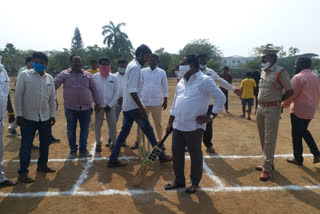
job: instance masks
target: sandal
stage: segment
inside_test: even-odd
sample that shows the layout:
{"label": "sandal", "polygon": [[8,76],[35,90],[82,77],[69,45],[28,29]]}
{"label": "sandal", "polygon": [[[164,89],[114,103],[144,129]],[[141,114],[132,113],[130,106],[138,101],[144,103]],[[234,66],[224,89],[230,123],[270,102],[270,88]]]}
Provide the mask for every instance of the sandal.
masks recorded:
{"label": "sandal", "polygon": [[164,189],[167,190],[175,189],[183,187],[185,187],[185,184],[177,184],[173,181],[169,183],[164,186]]}
{"label": "sandal", "polygon": [[185,192],[191,194],[193,194],[197,191],[198,185],[191,184],[190,186],[186,188]]}

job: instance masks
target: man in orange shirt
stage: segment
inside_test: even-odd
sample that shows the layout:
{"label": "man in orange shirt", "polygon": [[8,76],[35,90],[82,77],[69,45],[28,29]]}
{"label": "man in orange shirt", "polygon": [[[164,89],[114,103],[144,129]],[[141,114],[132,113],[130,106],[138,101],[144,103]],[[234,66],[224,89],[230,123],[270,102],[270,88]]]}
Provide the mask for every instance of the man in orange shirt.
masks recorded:
{"label": "man in orange shirt", "polygon": [[242,80],[240,88],[242,89],[242,94],[241,98],[242,104],[242,110],[243,114],[240,116],[244,118],[245,116],[245,109],[247,103],[248,105],[248,120],[251,120],[250,113],[251,115],[251,109],[253,104],[254,96],[254,89],[256,88],[256,84],[255,80],[254,80],[251,72],[248,72],[247,74],[247,78],[243,80]]}
{"label": "man in orange shirt", "polygon": [[286,108],[290,106],[291,119],[292,129],[292,138],[294,157],[287,160],[290,164],[303,165],[303,153],[302,138],[305,140],[311,152],[314,156],[314,164],[320,162],[320,153],[316,144],[311,134],[308,130],[308,126],[310,122],[313,118],[317,108],[319,104],[320,90],[320,78],[310,70],[312,62],[309,57],[300,57],[297,61],[295,65],[295,69],[296,75],[292,78],[291,82],[294,90],[294,94],[286,100],[282,102],[282,107]]}

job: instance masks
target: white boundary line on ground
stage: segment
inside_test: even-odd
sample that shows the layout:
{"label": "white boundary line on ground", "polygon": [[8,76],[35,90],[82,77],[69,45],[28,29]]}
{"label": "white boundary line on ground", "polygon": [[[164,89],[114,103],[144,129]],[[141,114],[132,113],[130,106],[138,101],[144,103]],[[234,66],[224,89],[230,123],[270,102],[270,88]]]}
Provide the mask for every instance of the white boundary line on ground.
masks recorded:
{"label": "white boundary line on ground", "polygon": [[[0,192],[0,197],[45,197],[68,196],[107,196],[112,195],[133,196],[157,193],[169,193],[167,194],[179,192],[186,190],[184,188],[180,188],[180,189],[172,191],[158,190],[144,190],[140,189],[124,190],[108,189],[108,190],[92,192],[93,191],[78,191],[72,192],[74,191],[52,192],[36,192],[14,193],[8,193]],[[250,192],[254,191],[258,192],[277,191],[303,191],[320,190],[320,185],[307,186],[291,185],[287,185],[287,186],[265,187],[250,186],[238,187],[231,187],[209,188],[199,188],[198,191],[203,192],[213,193],[228,192],[238,193],[245,192]]]}
{"label": "white boundary line on ground", "polygon": [[[203,156],[204,159],[256,159],[263,158],[263,156],[261,155],[251,156],[231,155],[215,155],[213,156]],[[86,158],[66,159],[49,159],[48,162],[70,162],[83,161],[91,159],[94,161],[108,160],[108,158],[106,157],[95,157],[91,158]],[[122,156],[118,158],[121,160],[139,160],[139,157],[135,156]],[[290,158],[294,156],[291,154],[280,154],[273,156],[276,158]],[[5,160],[2,162],[7,163],[18,163],[21,161],[17,160]],[[302,156],[307,157],[313,157],[313,155],[311,154],[305,154]],[[34,159],[29,162],[34,163],[35,163],[39,160],[36,159]],[[190,159],[190,156],[185,156],[186,159]]]}
{"label": "white boundary line on ground", "polygon": [[[174,193],[178,191],[184,191],[184,188],[178,189],[177,191],[153,190],[134,189],[130,190],[123,190],[109,189],[102,191],[98,191],[94,192],[90,191],[79,191],[80,187],[88,177],[88,172],[94,161],[109,160],[105,157],[94,157],[92,158],[64,159],[50,159],[49,162],[60,162],[71,161],[69,162],[82,161],[87,160],[83,170],[78,179],[74,185],[71,190],[67,191],[57,192],[32,192],[14,193],[10,193],[0,192],[0,197],[44,197],[67,196],[103,196],[116,195],[131,196],[148,194],[157,193]],[[203,165],[204,172],[208,174],[209,176],[218,186],[217,188],[199,188],[199,191],[212,193],[227,192],[241,192],[258,191],[262,192],[267,191],[301,191],[320,190],[320,185],[310,185],[306,186],[294,185],[281,186],[269,187],[250,186],[234,187],[228,187],[224,186],[222,182],[207,165],[204,160]],[[258,156],[246,156],[232,155],[224,156],[217,155],[215,156],[204,156],[204,159],[246,159],[246,158],[253,159],[262,158],[262,155]],[[123,156],[118,159],[129,160],[137,160],[140,158],[133,156]],[[275,156],[275,158],[287,158],[292,157],[292,154],[280,154]],[[18,163],[20,160],[4,160],[8,163],[14,162]],[[90,153],[93,154],[95,150],[95,143]],[[313,156],[312,154],[305,154],[304,156],[308,157]],[[186,156],[186,159],[190,159],[190,156]],[[37,160],[31,160],[31,162],[37,162]]]}

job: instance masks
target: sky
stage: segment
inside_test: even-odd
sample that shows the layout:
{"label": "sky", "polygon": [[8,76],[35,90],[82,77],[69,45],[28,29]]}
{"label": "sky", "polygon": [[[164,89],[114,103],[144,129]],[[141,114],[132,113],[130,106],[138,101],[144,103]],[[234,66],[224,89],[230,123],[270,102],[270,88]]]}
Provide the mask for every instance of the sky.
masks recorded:
{"label": "sky", "polygon": [[0,3],[1,7],[0,20],[0,51],[4,48],[7,43],[13,43],[16,48],[24,50],[30,49],[42,51],[47,50],[63,50],[63,48],[70,48],[75,27],[79,27],[85,47],[96,44],[103,47],[102,27],[112,21],[116,24],[124,21],[127,25],[121,29],[127,33],[134,47],[145,43],[154,51],[163,47],[168,53],[177,53],[189,42],[196,39],[208,39],[222,51],[224,56],[238,55],[243,56],[250,56],[254,47],[270,43],[278,46],[282,45],[287,49],[292,46],[300,49],[301,53],[313,52],[320,55],[320,0],[183,0],[161,0],[157,1],[151,0],[92,0],[88,1],[72,0],[5,0]]}

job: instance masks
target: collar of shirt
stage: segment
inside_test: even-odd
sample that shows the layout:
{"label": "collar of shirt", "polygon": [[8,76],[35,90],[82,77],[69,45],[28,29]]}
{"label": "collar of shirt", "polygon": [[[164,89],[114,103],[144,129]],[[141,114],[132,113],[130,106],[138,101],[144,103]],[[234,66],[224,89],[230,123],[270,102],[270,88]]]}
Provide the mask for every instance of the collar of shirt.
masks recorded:
{"label": "collar of shirt", "polygon": [[305,69],[299,72],[300,73],[304,73],[313,72],[309,69]]}
{"label": "collar of shirt", "polygon": [[34,74],[32,75],[37,74],[42,77],[48,76],[47,75],[46,71],[44,71],[44,75],[41,76],[40,74],[33,69],[32,68],[31,73]]}
{"label": "collar of shirt", "polygon": [[135,58],[134,61],[137,65],[137,67],[138,65],[140,69],[141,67],[141,65]]}
{"label": "collar of shirt", "polygon": [[270,71],[271,72],[275,70],[276,68],[276,64],[273,64],[272,66],[267,69],[262,69],[267,72]]}
{"label": "collar of shirt", "polygon": [[199,77],[202,73],[198,71],[201,71],[199,69],[197,72],[191,75],[189,79],[190,80],[186,80],[184,77],[185,83],[186,84],[192,82],[193,80]]}

